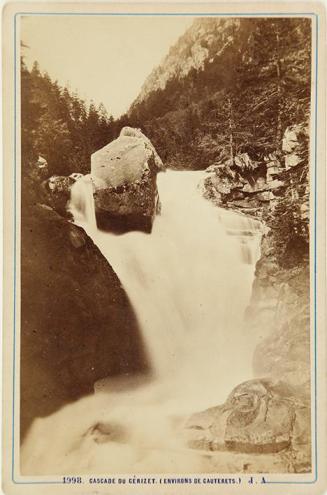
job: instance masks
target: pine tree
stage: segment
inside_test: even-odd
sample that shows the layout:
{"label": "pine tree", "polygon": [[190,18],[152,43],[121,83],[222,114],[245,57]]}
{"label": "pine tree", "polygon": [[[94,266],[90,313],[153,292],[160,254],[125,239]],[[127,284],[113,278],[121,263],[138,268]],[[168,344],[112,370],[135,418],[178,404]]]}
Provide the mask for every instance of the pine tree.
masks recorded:
{"label": "pine tree", "polygon": [[22,57],[21,67],[22,149],[23,173],[35,164],[38,155],[42,156],[47,160],[51,174],[67,175],[73,172],[87,173],[90,169],[90,155],[97,149],[101,147],[111,140],[113,135],[113,119],[107,113],[103,105],[97,109],[93,102],[87,110],[85,103],[75,93],[71,94],[68,88],[61,88],[57,82],[53,82],[47,73],[41,73],[38,63],[34,63],[31,71],[28,70]]}

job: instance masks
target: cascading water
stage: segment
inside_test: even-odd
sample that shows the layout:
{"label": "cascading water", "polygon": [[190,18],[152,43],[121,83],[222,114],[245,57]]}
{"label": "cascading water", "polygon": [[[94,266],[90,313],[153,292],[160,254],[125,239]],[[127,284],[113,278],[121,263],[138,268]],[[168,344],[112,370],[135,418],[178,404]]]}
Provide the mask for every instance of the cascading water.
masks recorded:
{"label": "cascading water", "polygon": [[[133,232],[118,236],[94,229],[94,211],[89,206],[91,188],[81,179],[72,187],[71,208],[77,222],[84,227],[117,273],[135,309],[153,366],[153,378],[151,383],[134,389],[128,388],[118,391],[112,387],[112,380],[108,378],[96,384],[96,394],[66,407],[46,419],[38,420],[32,429],[23,451],[24,467],[28,471],[31,454],[35,462],[35,445],[38,437],[65,430],[60,441],[60,432],[52,441],[51,451],[46,454],[40,446],[38,468],[40,473],[87,472],[108,472],[118,470],[137,472],[169,472],[177,469],[200,470],[198,460],[184,453],[183,457],[170,466],[163,454],[167,449],[178,450],[182,446],[174,437],[171,420],[224,402],[234,386],[252,377],[252,357],[256,342],[254,336],[244,332],[243,321],[245,310],[250,298],[255,263],[259,253],[260,234],[259,223],[244,216],[217,208],[203,198],[196,186],[202,177],[202,172],[169,172],[158,175],[158,185],[162,206],[162,214],[155,219],[152,234]],[[98,422],[107,422],[114,431],[125,431],[123,442],[113,435],[112,440],[103,446],[85,439],[85,432]]]}
{"label": "cascading water", "polygon": [[78,179],[72,186],[71,191],[70,211],[72,214],[76,223],[86,225],[89,233],[96,231],[96,222],[95,209],[93,195],[93,185],[92,178],[90,174],[88,174]]}

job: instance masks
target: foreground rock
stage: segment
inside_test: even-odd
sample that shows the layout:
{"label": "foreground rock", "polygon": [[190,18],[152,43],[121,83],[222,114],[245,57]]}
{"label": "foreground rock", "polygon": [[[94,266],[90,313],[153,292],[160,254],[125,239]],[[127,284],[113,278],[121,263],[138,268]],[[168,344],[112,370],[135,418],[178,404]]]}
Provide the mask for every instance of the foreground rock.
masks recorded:
{"label": "foreground rock", "polygon": [[243,383],[234,389],[224,404],[193,415],[187,421],[185,427],[185,436],[190,448],[223,453],[213,459],[219,471],[229,472],[235,468],[235,472],[274,472],[276,468],[285,472],[306,472],[310,470],[311,463],[310,426],[310,405],[307,399],[300,389],[290,387],[283,382],[263,380],[251,380]]}
{"label": "foreground rock", "polygon": [[34,417],[48,415],[66,403],[93,391],[94,382],[100,378],[144,372],[147,368],[147,362],[135,316],[128,299],[114,271],[84,230],[68,222],[47,206],[35,205],[23,207],[22,232],[21,369],[21,432],[23,438]]}
{"label": "foreground rock", "polygon": [[121,232],[129,230],[142,230],[147,232],[151,231],[154,218],[159,209],[159,200],[156,182],[156,174],[164,168],[162,162],[148,138],[137,129],[124,127],[118,138],[93,154],[91,158],[91,174],[94,179],[95,189],[94,193],[97,223],[100,228]]}

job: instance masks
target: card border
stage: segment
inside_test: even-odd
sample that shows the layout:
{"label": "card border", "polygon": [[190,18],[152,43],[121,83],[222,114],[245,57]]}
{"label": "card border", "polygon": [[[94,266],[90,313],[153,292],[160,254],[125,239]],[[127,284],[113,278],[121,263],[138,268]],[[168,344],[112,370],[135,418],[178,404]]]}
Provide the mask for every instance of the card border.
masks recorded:
{"label": "card border", "polygon": [[17,135],[17,90],[19,90],[17,82],[17,41],[17,20],[19,16],[114,16],[118,17],[133,16],[164,16],[221,17],[310,17],[315,20],[315,53],[312,58],[315,62],[315,73],[314,98],[314,115],[312,119],[314,123],[314,136],[312,135],[310,143],[314,143],[314,160],[313,169],[314,173],[313,188],[314,205],[313,228],[313,325],[314,368],[312,367],[314,390],[311,396],[313,401],[314,409],[314,440],[311,447],[314,452],[315,465],[311,473],[315,475],[314,480],[302,481],[284,481],[266,480],[266,484],[315,484],[318,480],[318,403],[317,390],[318,386],[317,367],[317,272],[318,268],[317,257],[317,209],[318,205],[317,196],[317,141],[318,135],[317,131],[318,117],[318,64],[319,14],[312,12],[251,12],[233,13],[187,12],[49,12],[21,11],[14,14],[14,22],[13,39],[14,45],[14,254],[14,287],[13,322],[13,342],[12,415],[12,467],[11,472],[12,482],[17,485],[35,485],[64,484],[61,480],[48,481],[15,481],[15,422],[16,408],[15,401],[17,380],[16,379],[16,325],[17,307],[16,303],[17,289],[17,198],[17,148],[18,144]]}

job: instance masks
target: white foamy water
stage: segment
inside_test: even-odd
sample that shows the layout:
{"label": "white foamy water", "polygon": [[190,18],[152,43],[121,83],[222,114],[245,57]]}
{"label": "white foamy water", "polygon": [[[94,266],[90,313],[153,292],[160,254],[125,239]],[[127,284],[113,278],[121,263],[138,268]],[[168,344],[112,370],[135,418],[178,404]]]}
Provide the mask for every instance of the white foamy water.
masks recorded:
{"label": "white foamy water", "polygon": [[[155,219],[152,234],[132,232],[119,236],[94,230],[94,226],[84,223],[84,227],[117,273],[134,307],[151,361],[154,376],[150,383],[136,388],[112,387],[112,380],[106,379],[96,385],[96,394],[66,407],[49,417],[36,421],[22,449],[22,464],[26,472],[39,473],[106,472],[170,472],[201,470],[199,455],[186,451],[177,433],[179,419],[186,415],[224,402],[234,386],[252,377],[252,356],[256,344],[255,337],[245,332],[243,324],[244,312],[250,299],[255,263],[259,254],[260,233],[258,221],[217,208],[203,198],[197,188],[202,172],[168,172],[158,175],[159,194],[162,204],[162,214]],[[72,211],[77,211],[76,222],[88,220],[88,215],[81,215],[79,191],[76,198],[72,190]],[[111,433],[98,438],[91,426],[105,422]],[[90,189],[85,192],[90,199]]]}
{"label": "white foamy water", "polygon": [[74,183],[71,189],[71,200],[69,209],[73,216],[76,223],[86,225],[89,234],[94,234],[97,228],[96,224],[95,207],[93,197],[93,185],[91,175],[87,175],[83,176]]}

